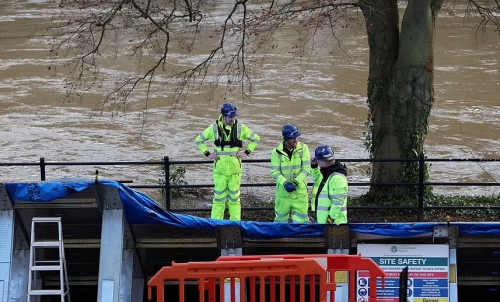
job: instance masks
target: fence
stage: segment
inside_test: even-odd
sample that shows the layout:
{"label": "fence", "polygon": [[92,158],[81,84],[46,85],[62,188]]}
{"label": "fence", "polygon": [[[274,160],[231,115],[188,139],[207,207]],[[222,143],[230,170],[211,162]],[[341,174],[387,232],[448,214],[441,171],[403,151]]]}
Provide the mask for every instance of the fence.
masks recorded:
{"label": "fence", "polygon": [[[370,163],[379,162],[418,162],[419,172],[418,181],[409,183],[397,183],[349,182],[349,186],[414,186],[418,187],[417,206],[413,207],[362,206],[348,207],[348,209],[381,210],[392,210],[397,209],[414,210],[418,212],[418,220],[423,221],[424,210],[500,210],[500,206],[490,206],[486,207],[474,206],[425,206],[424,201],[424,196],[425,188],[429,186],[493,186],[500,187],[500,183],[494,182],[431,182],[425,181],[425,167],[426,163],[439,162],[500,162],[500,159],[463,158],[437,159],[430,159],[421,154],[418,159],[342,159],[343,163],[362,162]],[[171,161],[168,156],[164,156],[163,161],[131,161],[101,162],[48,162],[42,156],[38,162],[4,163],[0,163],[0,167],[5,166],[38,166],[40,170],[40,181],[46,181],[46,172],[48,167],[55,166],[117,166],[150,165],[164,168],[165,183],[162,185],[158,184],[154,185],[140,185],[130,184],[129,187],[137,189],[152,189],[156,188],[165,190],[165,207],[167,211],[180,212],[211,211],[207,208],[191,208],[175,209],[171,208],[171,190],[175,189],[190,188],[206,188],[213,187],[213,184],[194,184],[178,185],[169,183],[171,166],[176,165],[188,165],[213,164],[213,162],[205,160],[201,161]],[[242,184],[241,187],[271,187],[276,185],[274,183],[250,183]],[[270,163],[270,159],[250,159],[244,161],[245,164],[250,163]],[[275,210],[270,207],[249,207],[242,210]]]}
{"label": "fence", "polygon": [[[194,281],[198,286],[199,301],[245,301],[248,295],[250,301],[297,301],[297,297],[301,302],[310,301],[316,301],[316,295],[320,301],[326,301],[329,295],[330,301],[335,302],[335,293],[337,286],[335,278],[330,278],[338,271],[345,271],[349,273],[350,279],[350,296],[356,296],[355,280],[357,271],[369,271],[370,285],[368,295],[371,301],[377,301],[376,290],[379,277],[383,288],[385,284],[385,273],[373,260],[356,255],[315,255],[319,257],[325,257],[328,261],[328,267],[324,267],[317,260],[300,256],[282,258],[270,256],[264,261],[255,257],[227,257],[221,261],[177,263],[173,262],[171,266],[161,268],[148,282],[148,299],[153,300],[153,288],[156,289],[157,301],[165,301],[165,297],[170,298],[166,301],[187,301],[185,285],[189,281]],[[165,281],[178,281],[179,300],[170,293],[165,293]],[[308,284],[309,295],[306,299],[306,284]],[[230,286],[226,295],[226,282]],[[221,296],[217,300],[217,293]],[[288,292],[286,289],[288,283]]]}

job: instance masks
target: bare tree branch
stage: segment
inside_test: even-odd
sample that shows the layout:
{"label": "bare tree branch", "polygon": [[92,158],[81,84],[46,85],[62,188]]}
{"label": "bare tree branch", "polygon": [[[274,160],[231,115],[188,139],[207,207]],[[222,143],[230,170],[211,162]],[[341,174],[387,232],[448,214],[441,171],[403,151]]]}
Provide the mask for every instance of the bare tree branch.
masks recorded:
{"label": "bare tree branch", "polygon": [[[207,99],[212,100],[215,96],[212,92],[220,85],[227,85],[223,98],[237,89],[244,98],[252,93],[252,69],[263,63],[270,54],[278,52],[287,54],[287,60],[315,57],[329,45],[342,51],[342,46],[338,38],[339,34],[365,20],[356,20],[359,6],[363,5],[365,13],[382,14],[380,2],[368,0],[273,0],[259,4],[245,0],[237,0],[231,3],[214,0],[73,0],[58,9],[59,17],[54,19],[46,32],[54,43],[51,52],[53,59],[67,57],[69,70],[66,86],[66,95],[69,102],[75,96],[82,100],[87,93],[104,95],[99,103],[98,109],[111,108],[122,111],[133,98],[143,98],[133,91],[146,90],[146,104],[151,97],[171,96],[174,102],[182,103],[189,91],[196,88],[209,87]],[[480,18],[476,31],[485,37],[487,25],[492,25],[499,31],[500,0],[467,0],[466,16],[476,16]],[[109,75],[101,63],[122,58],[127,55],[128,65],[136,64],[137,71],[124,72],[120,75]],[[294,28],[298,34],[297,40],[287,49],[275,42],[282,28]],[[445,0],[430,0],[432,11],[437,12]]]}
{"label": "bare tree branch", "polygon": [[[71,58],[67,64],[70,68],[66,86],[68,101],[76,95],[82,101],[87,92],[98,93],[102,91],[105,95],[96,108],[96,113],[108,108],[115,110],[124,110],[137,88],[145,87],[145,109],[154,89],[159,92],[164,87],[173,92],[172,96],[175,101],[181,101],[195,85],[208,85],[213,88],[226,84],[226,94],[232,93],[233,87],[237,86],[244,98],[252,92],[252,76],[250,72],[252,66],[265,59],[268,51],[278,47],[273,38],[277,31],[290,24],[297,24],[303,38],[299,39],[292,49],[290,59],[299,54],[313,56],[341,27],[337,21],[345,17],[351,9],[357,7],[356,2],[326,0],[290,1],[272,1],[267,8],[250,8],[247,0],[235,1],[224,17],[222,24],[217,21],[216,11],[220,11],[220,1],[208,0],[75,0],[61,6],[59,19],[55,18],[48,31],[54,42],[52,53],[54,58],[64,55]],[[129,39],[129,57],[136,60],[140,69],[147,68],[139,73],[123,74],[122,78],[114,80],[115,86],[109,89],[110,81],[100,68],[102,61],[123,56],[123,52],[118,45],[122,39]],[[198,51],[201,44],[207,37],[218,41],[201,60],[190,66],[189,55],[194,51]],[[170,58],[177,53],[181,53],[187,66],[180,68],[172,68]],[[324,31],[326,25],[331,32],[317,40],[315,36]],[[70,19],[65,25],[58,20]],[[172,49],[176,47],[180,50],[172,53]],[[111,43],[109,39],[114,39],[117,43]]]}
{"label": "bare tree branch", "polygon": [[480,32],[483,39],[487,39],[487,31],[488,25],[493,24],[496,33],[500,34],[500,5],[498,0],[469,0],[467,4],[466,10],[466,17],[478,16],[480,20],[476,27],[476,40]]}

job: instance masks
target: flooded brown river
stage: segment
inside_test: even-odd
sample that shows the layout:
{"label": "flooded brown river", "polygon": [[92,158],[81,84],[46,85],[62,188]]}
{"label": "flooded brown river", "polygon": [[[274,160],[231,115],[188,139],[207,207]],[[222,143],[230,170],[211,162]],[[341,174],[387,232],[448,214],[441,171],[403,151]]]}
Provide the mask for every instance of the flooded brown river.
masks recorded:
{"label": "flooded brown river", "polygon": [[[33,162],[44,156],[47,161],[130,161],[161,160],[165,155],[174,160],[204,160],[194,144],[195,137],[217,117],[221,101],[215,100],[209,104],[203,94],[192,94],[185,105],[170,113],[170,101],[160,95],[150,102],[146,125],[143,130],[141,111],[136,109],[143,100],[137,96],[132,101],[132,107],[126,113],[112,119],[108,113],[97,117],[89,117],[96,99],[91,97],[82,103],[63,104],[65,69],[49,70],[48,41],[35,30],[47,25],[55,1],[35,0],[2,0],[0,7],[0,162]],[[252,99],[243,102],[236,92],[231,99],[238,107],[240,120],[261,136],[261,144],[251,158],[267,159],[280,140],[280,130],[285,123],[295,123],[303,134],[301,140],[313,149],[320,144],[331,144],[340,158],[367,158],[363,135],[367,111],[366,101],[368,53],[367,42],[363,29],[349,31],[341,37],[344,51],[334,56],[313,58],[307,63],[291,60],[284,54],[273,54],[255,74]],[[445,8],[438,18],[435,45],[435,102],[426,144],[428,158],[500,158],[500,72],[500,40],[497,32],[487,32],[487,39],[476,35],[476,20],[465,20],[461,14],[449,14]],[[431,181],[500,181],[500,163],[432,163]],[[137,184],[155,184],[161,176],[161,170],[151,167],[98,167],[102,178],[131,179]],[[35,167],[0,167],[1,182],[39,180],[39,170]],[[52,166],[47,169],[47,180],[65,177],[92,177],[95,167],[67,166]],[[272,182],[268,164],[248,164],[245,169],[244,182]],[[210,165],[186,167],[188,180],[190,184],[212,183]],[[500,193],[500,188],[485,188],[453,187],[452,189],[436,188],[437,192],[483,194]],[[365,165],[350,163],[350,181],[369,181]],[[112,75],[128,67],[126,59],[107,65],[106,73]],[[352,188],[353,195],[363,192],[363,188]],[[283,37],[283,43],[294,37]]]}

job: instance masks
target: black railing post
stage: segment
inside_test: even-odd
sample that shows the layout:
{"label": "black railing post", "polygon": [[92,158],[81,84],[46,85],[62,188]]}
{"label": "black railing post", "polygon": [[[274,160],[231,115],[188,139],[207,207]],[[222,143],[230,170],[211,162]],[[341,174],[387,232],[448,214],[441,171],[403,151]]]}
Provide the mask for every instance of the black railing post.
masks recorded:
{"label": "black railing post", "polygon": [[425,170],[425,158],[423,153],[421,153],[419,157],[419,169],[418,190],[418,219],[420,222],[423,221],[424,211],[424,192]]}
{"label": "black railing post", "polygon": [[409,269],[407,265],[401,272],[400,274],[399,281],[399,301],[404,302],[404,301],[408,301],[408,273]]}
{"label": "black railing post", "polygon": [[40,157],[40,169],[41,181],[45,181],[46,179],[46,172],[45,167],[46,169],[45,161],[44,157]]}
{"label": "black railing post", "polygon": [[164,160],[165,182],[165,207],[167,211],[170,211],[171,202],[170,193],[171,188],[170,187],[170,178],[169,180],[170,168],[169,157],[165,155]]}

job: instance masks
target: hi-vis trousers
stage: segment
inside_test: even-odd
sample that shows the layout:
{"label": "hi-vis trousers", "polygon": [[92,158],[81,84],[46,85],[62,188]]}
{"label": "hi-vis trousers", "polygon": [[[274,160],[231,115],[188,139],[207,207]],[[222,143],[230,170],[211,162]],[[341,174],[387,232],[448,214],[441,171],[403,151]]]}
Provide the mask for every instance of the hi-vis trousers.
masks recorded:
{"label": "hi-vis trousers", "polygon": [[308,208],[308,201],[307,196],[301,198],[297,198],[293,193],[288,197],[277,197],[275,201],[275,222],[288,222],[290,213],[291,213],[292,222],[297,223],[309,223]]}
{"label": "hi-vis trousers", "polygon": [[241,174],[231,174],[227,175],[217,174],[213,174],[214,188],[214,193],[213,204],[211,214],[211,218],[218,219],[224,219],[224,214],[227,201],[230,216],[230,220],[241,220],[241,209],[240,196]]}

